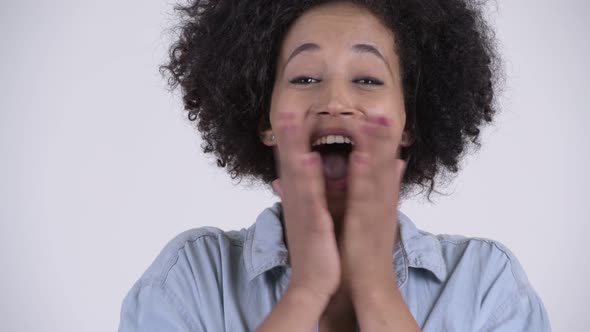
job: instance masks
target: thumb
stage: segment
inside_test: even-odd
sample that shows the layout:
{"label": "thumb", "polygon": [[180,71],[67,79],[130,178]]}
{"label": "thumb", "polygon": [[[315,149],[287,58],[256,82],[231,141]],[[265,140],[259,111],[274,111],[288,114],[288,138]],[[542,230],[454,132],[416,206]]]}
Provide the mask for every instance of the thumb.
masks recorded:
{"label": "thumb", "polygon": [[274,190],[276,194],[278,194],[281,199],[283,199],[283,194],[281,184],[281,180],[279,179],[277,179],[273,181],[272,180],[271,185]]}
{"label": "thumb", "polygon": [[407,169],[407,161],[406,161],[402,159],[398,159],[396,160],[397,164],[397,170],[398,180],[400,183],[404,181],[403,180],[405,173]]}

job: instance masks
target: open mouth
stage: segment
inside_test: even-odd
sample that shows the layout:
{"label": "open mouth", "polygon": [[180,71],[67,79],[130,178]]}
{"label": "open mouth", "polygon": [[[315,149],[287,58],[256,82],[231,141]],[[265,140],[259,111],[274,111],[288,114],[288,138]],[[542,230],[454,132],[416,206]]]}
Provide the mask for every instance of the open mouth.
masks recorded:
{"label": "open mouth", "polygon": [[347,137],[339,135],[328,135],[318,138],[312,145],[312,151],[316,151],[320,153],[322,160],[323,173],[326,180],[333,181],[345,180],[347,176],[348,170],[349,155],[353,148],[354,143]]}

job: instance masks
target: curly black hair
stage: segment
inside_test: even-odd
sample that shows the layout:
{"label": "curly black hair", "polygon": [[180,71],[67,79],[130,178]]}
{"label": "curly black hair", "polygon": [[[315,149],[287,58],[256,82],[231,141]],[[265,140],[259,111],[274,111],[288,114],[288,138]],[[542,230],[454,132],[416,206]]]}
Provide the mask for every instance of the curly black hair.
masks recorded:
{"label": "curly black hair", "polygon": [[[282,41],[290,25],[305,11],[315,6],[337,0],[191,0],[186,4],[173,7],[179,15],[178,38],[169,49],[169,61],[160,67],[160,71],[166,78],[171,91],[181,85],[184,106],[190,120],[195,121],[202,136],[204,153],[215,153],[219,167],[226,167],[232,178],[258,180],[268,184],[277,177],[273,149],[260,142],[260,131],[270,128],[269,111],[277,60]],[[435,178],[447,179],[449,175],[458,172],[460,161],[470,147],[479,148],[480,126],[491,122],[497,108],[495,103],[500,67],[493,32],[483,17],[484,3],[480,0],[354,0],[349,2],[366,8],[394,33],[396,51],[400,61],[406,110],[406,129],[412,129],[416,141],[402,152],[410,157],[402,184],[402,196],[416,186],[428,190],[428,199],[435,188]]]}

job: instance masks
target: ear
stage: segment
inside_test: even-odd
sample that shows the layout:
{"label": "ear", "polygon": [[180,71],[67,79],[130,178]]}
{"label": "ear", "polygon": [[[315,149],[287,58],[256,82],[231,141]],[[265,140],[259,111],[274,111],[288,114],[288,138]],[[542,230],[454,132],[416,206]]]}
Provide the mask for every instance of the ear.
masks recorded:
{"label": "ear", "polygon": [[404,147],[408,147],[412,145],[413,144],[415,140],[415,136],[413,131],[409,130],[404,130],[402,134],[402,138],[400,142],[400,145]]}
{"label": "ear", "polygon": [[[270,147],[276,145],[276,139],[274,135],[273,131],[271,128],[270,122],[267,114],[263,114],[259,119],[258,128],[259,137],[262,143]],[[270,129],[265,129],[265,128],[269,128]]]}
{"label": "ear", "polygon": [[267,146],[271,147],[276,145],[276,139],[272,129],[268,129],[260,132],[259,135],[261,142]]}

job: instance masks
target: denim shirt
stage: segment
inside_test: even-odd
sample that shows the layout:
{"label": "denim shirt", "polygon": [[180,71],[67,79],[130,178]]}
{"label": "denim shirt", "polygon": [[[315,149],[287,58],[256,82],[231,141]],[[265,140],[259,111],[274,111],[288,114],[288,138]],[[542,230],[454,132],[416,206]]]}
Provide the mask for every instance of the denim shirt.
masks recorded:
{"label": "denim shirt", "polygon": [[[282,205],[278,202],[262,212],[251,227],[237,231],[224,231],[214,227],[201,227],[184,232],[171,240],[127,294],[122,303],[119,332],[152,331],[226,331],[235,332],[256,330],[286,290],[291,272],[280,219]],[[499,242],[481,238],[472,238],[456,235],[434,235],[417,229],[407,216],[398,211],[401,236],[392,255],[397,284],[410,311],[421,329],[426,332],[455,331],[519,331],[542,332],[551,330],[547,312],[541,300],[529,282],[520,264],[512,252]],[[319,331],[317,322],[313,331]]]}

